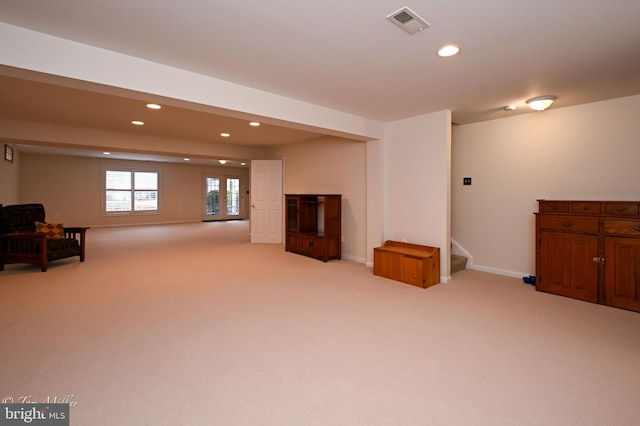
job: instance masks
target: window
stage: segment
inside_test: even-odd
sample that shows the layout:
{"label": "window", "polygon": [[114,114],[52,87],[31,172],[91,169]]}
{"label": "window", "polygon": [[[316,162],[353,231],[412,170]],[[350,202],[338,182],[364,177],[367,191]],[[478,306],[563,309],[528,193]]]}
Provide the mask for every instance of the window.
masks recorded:
{"label": "window", "polygon": [[105,170],[105,212],[110,213],[158,212],[158,201],[159,173],[148,171],[122,170]]}

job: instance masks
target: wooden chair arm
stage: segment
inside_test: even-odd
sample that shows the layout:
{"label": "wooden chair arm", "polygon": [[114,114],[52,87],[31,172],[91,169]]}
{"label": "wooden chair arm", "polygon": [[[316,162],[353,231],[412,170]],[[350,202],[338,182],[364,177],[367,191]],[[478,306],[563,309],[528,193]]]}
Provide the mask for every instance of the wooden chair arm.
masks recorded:
{"label": "wooden chair arm", "polygon": [[16,233],[0,235],[1,247],[0,249],[5,252],[25,253],[34,252],[39,252],[46,253],[46,237],[43,233]]}
{"label": "wooden chair arm", "polygon": [[45,235],[41,233],[31,232],[24,232],[20,233],[16,233],[4,234],[0,235],[0,239],[11,240],[30,240],[28,239],[37,240],[42,240],[46,239]]}
{"label": "wooden chair arm", "polygon": [[65,238],[70,238],[75,239],[79,238],[77,236],[79,233],[81,245],[84,245],[85,236],[87,228],[88,229],[90,229],[90,227],[64,227],[64,230]]}

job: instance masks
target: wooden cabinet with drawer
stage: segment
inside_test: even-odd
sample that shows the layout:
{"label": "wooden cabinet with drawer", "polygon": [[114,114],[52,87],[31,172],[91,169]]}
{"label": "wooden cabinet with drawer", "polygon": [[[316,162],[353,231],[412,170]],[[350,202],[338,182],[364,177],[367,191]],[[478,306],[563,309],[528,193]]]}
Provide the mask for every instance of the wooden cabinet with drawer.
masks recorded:
{"label": "wooden cabinet with drawer", "polygon": [[340,194],[285,194],[285,222],[286,226],[285,247],[286,251],[297,253],[325,261],[341,258],[341,218],[342,202]]}
{"label": "wooden cabinet with drawer", "polygon": [[539,210],[536,214],[536,289],[542,291],[587,301],[640,312],[640,202],[620,201],[567,201],[539,200]]}

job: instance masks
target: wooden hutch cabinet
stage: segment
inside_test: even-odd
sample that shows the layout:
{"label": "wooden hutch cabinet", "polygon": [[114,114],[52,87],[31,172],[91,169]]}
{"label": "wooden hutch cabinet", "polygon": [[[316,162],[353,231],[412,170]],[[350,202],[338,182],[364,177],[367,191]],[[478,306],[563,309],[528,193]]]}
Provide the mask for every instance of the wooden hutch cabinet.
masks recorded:
{"label": "wooden hutch cabinet", "polygon": [[286,212],[286,231],[285,250],[326,261],[341,258],[341,195],[337,194],[326,195],[322,194],[285,194]]}
{"label": "wooden hutch cabinet", "polygon": [[564,201],[538,200],[539,210],[536,214],[536,289],[542,291],[587,301],[640,312],[640,202],[596,201]]}

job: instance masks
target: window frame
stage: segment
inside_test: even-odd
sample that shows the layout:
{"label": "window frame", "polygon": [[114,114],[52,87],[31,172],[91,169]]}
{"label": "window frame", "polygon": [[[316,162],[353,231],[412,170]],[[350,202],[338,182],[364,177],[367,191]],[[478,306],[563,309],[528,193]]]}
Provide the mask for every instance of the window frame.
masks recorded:
{"label": "window frame", "polygon": [[[159,169],[140,168],[130,167],[103,167],[102,176],[102,214],[108,216],[152,215],[161,213],[161,173]],[[116,190],[131,193],[131,210],[107,211],[107,192]],[[131,182],[130,189],[126,190],[111,189],[107,188],[107,172],[129,172]],[[156,192],[156,200],[157,208],[154,210],[135,210],[135,193],[144,191]],[[156,174],[157,180],[157,190],[141,189],[135,189],[135,173],[152,173]]]}

